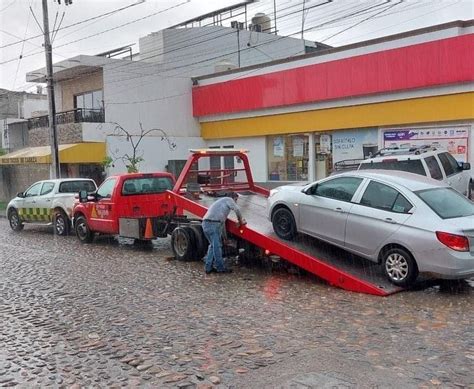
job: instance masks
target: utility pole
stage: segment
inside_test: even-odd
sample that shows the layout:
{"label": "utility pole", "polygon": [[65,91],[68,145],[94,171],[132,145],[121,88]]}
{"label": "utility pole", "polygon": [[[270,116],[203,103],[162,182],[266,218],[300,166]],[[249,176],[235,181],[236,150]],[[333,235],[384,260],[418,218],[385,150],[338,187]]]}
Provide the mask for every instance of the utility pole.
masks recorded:
{"label": "utility pole", "polygon": [[44,32],[44,42],[46,62],[47,78],[47,85],[49,109],[48,115],[49,121],[50,142],[51,146],[51,178],[60,178],[60,168],[58,146],[58,142],[56,120],[56,114],[54,90],[52,56],[52,47],[50,39],[48,9],[47,0],[42,0]]}

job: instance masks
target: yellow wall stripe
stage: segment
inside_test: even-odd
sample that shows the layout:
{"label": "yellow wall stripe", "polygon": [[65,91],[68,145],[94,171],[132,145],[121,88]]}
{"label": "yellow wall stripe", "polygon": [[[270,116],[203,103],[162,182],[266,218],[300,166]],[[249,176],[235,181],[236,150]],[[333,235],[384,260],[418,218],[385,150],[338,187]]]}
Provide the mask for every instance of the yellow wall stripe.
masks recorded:
{"label": "yellow wall stripe", "polygon": [[201,123],[201,134],[204,139],[213,139],[256,136],[332,130],[341,129],[386,126],[423,123],[474,119],[474,92],[394,101],[353,106],[324,109],[239,119],[205,122]]}

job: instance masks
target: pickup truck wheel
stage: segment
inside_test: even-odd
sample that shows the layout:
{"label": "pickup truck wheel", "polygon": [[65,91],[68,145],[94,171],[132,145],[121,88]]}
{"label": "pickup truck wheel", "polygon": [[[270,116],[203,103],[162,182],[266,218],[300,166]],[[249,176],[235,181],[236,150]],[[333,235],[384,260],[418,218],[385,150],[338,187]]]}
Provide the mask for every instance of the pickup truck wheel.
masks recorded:
{"label": "pickup truck wheel", "polygon": [[75,232],[78,239],[83,243],[89,243],[93,242],[94,234],[90,229],[84,216],[79,216],[75,222]]}
{"label": "pickup truck wheel", "polygon": [[418,268],[416,262],[408,251],[402,248],[397,247],[387,250],[383,254],[382,261],[385,274],[390,282],[398,286],[407,287],[412,285],[415,281],[418,275]]}
{"label": "pickup truck wheel", "polygon": [[289,209],[285,208],[279,208],[273,213],[272,218],[272,222],[273,228],[277,236],[283,239],[288,240],[293,240],[295,237],[297,232],[296,225],[293,215]]}
{"label": "pickup truck wheel", "polygon": [[184,261],[188,261],[194,259],[196,256],[196,251],[193,233],[191,229],[183,227],[176,227],[173,231],[171,237],[171,244],[174,255],[177,260]]}
{"label": "pickup truck wheel", "polygon": [[60,236],[65,236],[69,234],[70,228],[70,224],[69,219],[62,209],[57,211],[55,211],[54,216],[53,222],[54,228],[55,233]]}
{"label": "pickup truck wheel", "polygon": [[20,219],[20,218],[16,209],[11,209],[8,213],[8,217],[10,226],[12,230],[18,232],[22,230],[23,230],[24,226]]}

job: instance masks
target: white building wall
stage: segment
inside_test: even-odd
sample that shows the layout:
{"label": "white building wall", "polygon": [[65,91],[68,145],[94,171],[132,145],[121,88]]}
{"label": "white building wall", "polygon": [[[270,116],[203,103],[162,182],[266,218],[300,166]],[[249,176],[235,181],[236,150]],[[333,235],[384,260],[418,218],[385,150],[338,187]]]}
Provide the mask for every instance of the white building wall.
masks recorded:
{"label": "white building wall", "polygon": [[39,94],[38,98],[25,98],[23,102],[22,113],[22,118],[30,118],[34,116],[42,116],[43,114],[47,114],[48,108],[48,101],[46,96],[42,97],[41,98]]}
{"label": "white building wall", "polygon": [[[233,146],[234,148],[248,150],[248,156],[253,178],[255,182],[267,182],[268,172],[267,160],[266,137],[248,137],[246,138],[234,138],[223,140],[211,140],[207,142],[207,147],[218,146]],[[235,168],[239,168],[237,164]]]}
{"label": "white building wall", "polygon": [[140,39],[140,58],[144,61],[159,64],[161,71],[168,75],[191,76],[197,76],[214,73],[216,64],[221,61],[226,60],[238,67],[240,58],[240,67],[248,66],[305,53],[305,45],[303,40],[279,36],[266,33],[215,26],[192,28],[170,29],[151,34]]}
{"label": "white building wall", "polygon": [[[190,149],[205,147],[205,143],[201,137],[175,137],[164,139],[160,136],[148,136],[142,139],[139,149],[139,155],[144,157],[144,161],[140,163],[139,168],[140,172],[147,172],[166,171],[166,166],[169,160],[185,160],[188,158]],[[122,156],[126,153],[131,155],[132,149],[130,142],[123,136],[107,136],[107,154],[115,159],[114,166],[110,168],[107,173],[112,174],[123,173],[127,171],[124,161],[116,158]],[[176,144],[174,148],[170,143]]]}
{"label": "white building wall", "polygon": [[106,122],[116,122],[132,133],[138,133],[140,129],[140,122],[144,130],[155,128],[162,129],[167,135],[180,137],[185,136],[200,136],[200,128],[198,122],[192,115],[192,97],[191,93],[192,81],[188,78],[179,78],[163,77],[160,73],[156,74],[157,69],[147,64],[132,62],[125,62],[119,66],[115,64],[104,67],[104,97]]}
{"label": "white building wall", "polygon": [[112,123],[92,123],[84,122],[81,123],[82,131],[82,138],[84,142],[105,142],[107,139],[107,137],[114,134],[115,125]]}

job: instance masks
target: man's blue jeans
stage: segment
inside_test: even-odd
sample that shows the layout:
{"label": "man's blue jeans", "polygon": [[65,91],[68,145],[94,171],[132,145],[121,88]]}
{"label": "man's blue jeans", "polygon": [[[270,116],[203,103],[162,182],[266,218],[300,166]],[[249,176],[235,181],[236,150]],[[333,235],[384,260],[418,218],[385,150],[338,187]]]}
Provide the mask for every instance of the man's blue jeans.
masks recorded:
{"label": "man's blue jeans", "polygon": [[210,272],[213,267],[213,263],[214,261],[214,266],[218,272],[225,270],[222,254],[222,244],[221,240],[222,228],[223,227],[221,223],[213,222],[209,222],[204,220],[202,224],[203,231],[209,243],[208,251],[205,260],[205,271]]}

